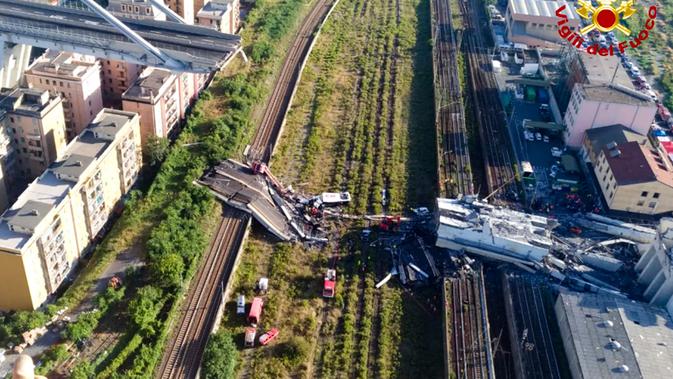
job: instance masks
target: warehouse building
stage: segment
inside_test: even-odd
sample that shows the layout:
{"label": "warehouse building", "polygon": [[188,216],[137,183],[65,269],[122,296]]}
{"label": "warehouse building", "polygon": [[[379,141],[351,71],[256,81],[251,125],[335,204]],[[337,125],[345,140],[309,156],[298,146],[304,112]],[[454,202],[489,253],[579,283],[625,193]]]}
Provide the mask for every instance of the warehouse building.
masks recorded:
{"label": "warehouse building", "polygon": [[561,290],[555,305],[555,311],[572,377],[576,379],[613,378],[641,378],[650,379],[669,378],[673,376],[673,350],[669,345],[673,339],[673,323],[668,315],[661,309],[642,303],[604,294],[583,293]]}
{"label": "warehouse building", "polygon": [[571,10],[575,8],[564,1],[536,0],[509,0],[505,19],[506,23],[506,31],[509,42],[526,44],[531,47],[558,47],[559,44],[567,41],[559,36],[558,29],[558,24],[559,19],[556,15],[556,10],[565,5],[567,10],[563,13],[568,16],[568,21],[567,26],[573,31],[578,30],[580,23],[580,18]]}
{"label": "warehouse building", "polygon": [[51,164],[42,175],[29,185],[10,208],[2,214],[0,222],[0,275],[7,285],[0,287],[0,310],[31,310],[40,306],[55,292],[69,274],[82,254],[88,250],[92,241],[99,234],[114,208],[134,183],[141,164],[139,118],[137,114],[108,109],[103,109],[91,124],[67,146],[62,158]]}

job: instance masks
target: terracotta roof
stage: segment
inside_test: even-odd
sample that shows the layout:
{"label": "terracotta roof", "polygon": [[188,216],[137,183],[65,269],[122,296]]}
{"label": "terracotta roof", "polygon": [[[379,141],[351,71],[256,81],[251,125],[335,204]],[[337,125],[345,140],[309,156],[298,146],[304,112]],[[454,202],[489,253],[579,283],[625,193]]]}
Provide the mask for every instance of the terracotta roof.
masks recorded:
{"label": "terracotta roof", "polygon": [[653,182],[658,181],[673,188],[673,173],[658,152],[648,144],[641,144],[635,141],[631,141],[623,144],[618,144],[615,148],[611,149],[605,146],[602,150],[614,176],[616,181],[620,185],[626,185]]}

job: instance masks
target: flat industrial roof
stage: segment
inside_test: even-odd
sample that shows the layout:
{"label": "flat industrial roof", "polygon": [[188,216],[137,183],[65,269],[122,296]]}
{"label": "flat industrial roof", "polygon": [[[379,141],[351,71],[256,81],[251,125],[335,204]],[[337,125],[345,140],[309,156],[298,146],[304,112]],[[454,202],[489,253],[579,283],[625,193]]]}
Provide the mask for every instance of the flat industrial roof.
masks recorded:
{"label": "flat industrial roof", "polygon": [[[576,357],[585,378],[669,378],[673,376],[673,323],[668,315],[662,310],[647,304],[609,295],[573,292],[562,289],[558,300],[567,317],[573,345],[577,353]],[[628,373],[619,369],[624,365],[628,366]],[[614,341],[618,342],[621,348],[614,348]]]}
{"label": "flat industrial roof", "polygon": [[618,56],[602,56],[590,54],[584,51],[578,50],[579,59],[585,71],[588,80],[590,84],[609,83],[614,83],[622,85],[628,88],[633,88],[632,82],[626,71],[622,65]]}
{"label": "flat industrial roof", "polygon": [[583,84],[579,83],[575,85],[582,87],[587,99],[595,101],[614,103],[621,104],[655,107],[655,103],[651,100],[647,99],[647,96],[641,94],[637,95],[635,91],[625,88],[621,89],[615,86],[607,84]]}
{"label": "flat industrial roof", "polygon": [[533,0],[509,0],[509,12],[514,15],[522,15],[542,17],[552,18],[557,19],[556,10],[560,8],[561,6],[566,5],[566,9],[565,13],[570,20],[578,19],[578,17],[573,10],[574,6],[570,5],[565,1]]}

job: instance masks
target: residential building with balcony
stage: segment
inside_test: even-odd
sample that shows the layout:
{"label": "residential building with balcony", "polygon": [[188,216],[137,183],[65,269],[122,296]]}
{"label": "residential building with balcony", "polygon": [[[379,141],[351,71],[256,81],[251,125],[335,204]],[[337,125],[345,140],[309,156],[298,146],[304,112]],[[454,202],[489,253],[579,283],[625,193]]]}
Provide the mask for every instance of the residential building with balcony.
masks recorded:
{"label": "residential building with balcony", "polygon": [[179,123],[182,112],[181,108],[180,83],[177,76],[169,71],[150,67],[145,70],[137,81],[123,94],[123,110],[138,113],[140,117],[141,138],[144,144],[148,136],[153,135],[159,137],[168,137]]}
{"label": "residential building with balcony", "polygon": [[0,106],[6,113],[6,121],[8,133],[18,154],[17,158],[19,166],[18,175],[27,183],[42,173],[48,166],[62,155],[67,143],[65,121],[62,102],[60,96],[45,90],[18,88],[0,92]]}
{"label": "residential building with balcony", "polygon": [[100,65],[94,57],[68,52],[48,51],[31,65],[25,73],[25,79],[28,87],[52,92],[60,95],[63,101],[64,115],[66,126],[67,139],[72,139],[82,131],[100,111],[103,107],[101,83]]}
{"label": "residential building with balcony", "polygon": [[113,211],[135,182],[141,163],[139,116],[133,113],[104,108],[84,131],[69,143],[62,158],[53,163],[20,195],[16,201],[0,218],[0,275],[6,284],[0,287],[0,310],[31,310],[40,306],[59,288],[75,267],[80,257],[90,249],[93,240],[100,234]]}

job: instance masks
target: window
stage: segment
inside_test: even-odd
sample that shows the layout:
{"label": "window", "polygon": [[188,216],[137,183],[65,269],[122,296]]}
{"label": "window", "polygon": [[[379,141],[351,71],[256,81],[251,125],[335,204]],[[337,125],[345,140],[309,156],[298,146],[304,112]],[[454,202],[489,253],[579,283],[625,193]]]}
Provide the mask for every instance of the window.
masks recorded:
{"label": "window", "polygon": [[660,195],[660,193],[656,193],[656,191],[653,195],[653,196],[654,199],[658,199]]}
{"label": "window", "polygon": [[16,129],[15,128],[11,128],[12,132],[12,133],[16,133]]}
{"label": "window", "polygon": [[121,6],[121,10],[125,12],[126,10],[126,5],[122,4]]}
{"label": "window", "polygon": [[[10,120],[13,124],[15,121],[13,117],[10,117]],[[14,129],[13,129],[14,131],[16,130]]]}
{"label": "window", "polygon": [[655,202],[650,202],[648,206],[648,207],[653,209],[654,208],[655,208],[657,203]]}
{"label": "window", "polygon": [[151,12],[151,9],[149,8],[144,9],[146,10],[146,14],[148,14],[148,16]]}
{"label": "window", "polygon": [[611,191],[609,197],[611,199],[612,199],[614,195],[614,191]]}
{"label": "window", "polygon": [[643,191],[641,194],[641,197],[647,197],[648,193],[647,191]]}
{"label": "window", "polygon": [[43,83],[41,77],[39,80],[40,85],[41,84]]}
{"label": "window", "polygon": [[139,13],[139,8],[140,7],[136,6],[134,8],[135,13]]}
{"label": "window", "polygon": [[644,201],[640,200],[642,201],[638,201],[637,203],[637,207],[638,206],[640,207],[644,205]]}
{"label": "window", "polygon": [[60,87],[64,87],[64,85],[62,81],[59,82],[60,86]]}

